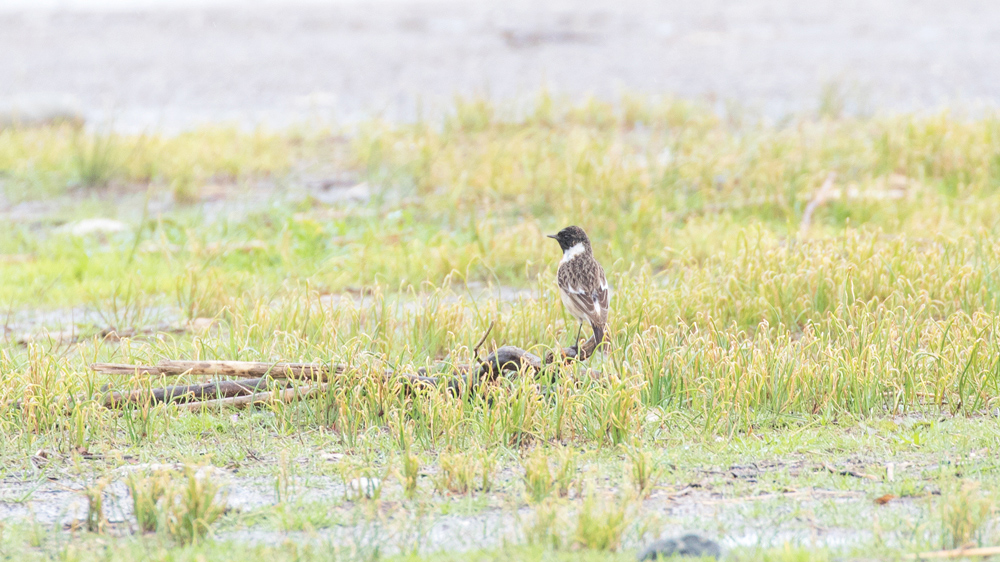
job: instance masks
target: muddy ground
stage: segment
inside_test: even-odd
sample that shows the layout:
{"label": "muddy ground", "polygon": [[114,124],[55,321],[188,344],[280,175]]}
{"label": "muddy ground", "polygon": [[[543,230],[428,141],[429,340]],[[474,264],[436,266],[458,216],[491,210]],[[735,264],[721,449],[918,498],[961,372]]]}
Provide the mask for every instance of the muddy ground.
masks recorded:
{"label": "muddy ground", "polygon": [[[839,480],[839,484],[814,487],[805,484],[830,469],[822,464],[785,459],[756,465],[708,466],[698,469],[692,482],[664,482],[645,500],[632,506],[623,548],[638,548],[652,536],[680,534],[694,529],[718,539],[724,547],[772,548],[791,543],[836,548],[862,548],[873,540],[874,532],[890,544],[905,537],[922,519],[931,502],[924,497],[894,498],[883,505],[873,502],[878,484]],[[251,529],[237,522],[231,530],[224,525],[215,532],[218,539],[277,545],[289,540],[362,550],[378,547],[382,553],[456,551],[501,547],[505,543],[520,543],[536,509],[521,502],[519,469],[506,469],[497,474],[495,491],[466,497],[426,497],[423,514],[402,508],[399,482],[388,480],[382,490],[383,503],[372,517],[362,504],[371,500],[352,498],[341,479],[328,476],[310,476],[297,479],[290,509],[305,512],[324,504],[313,518],[324,521],[315,529],[284,529],[272,510],[280,505],[273,476],[242,476],[239,470],[212,468],[209,477],[223,485],[230,516],[271,516]],[[45,527],[81,528],[87,517],[86,486],[93,486],[98,478],[61,477],[52,470],[34,474],[8,475],[1,484],[5,494],[0,499],[0,521],[33,520]],[[104,512],[111,532],[134,533],[131,502],[124,480],[130,472],[144,466],[126,464],[100,474],[114,478],[104,491]],[[736,493],[742,486],[778,484],[789,479],[800,488],[787,486],[774,492]],[[569,503],[557,532],[571,532],[574,511],[580,508],[578,497]],[[902,475],[916,476],[934,468],[903,464]],[[879,470],[874,466],[858,467],[857,475]],[[884,521],[884,531],[872,527],[872,521]],[[420,486],[429,493],[428,475]],[[642,527],[647,529],[647,537],[640,537]]]}

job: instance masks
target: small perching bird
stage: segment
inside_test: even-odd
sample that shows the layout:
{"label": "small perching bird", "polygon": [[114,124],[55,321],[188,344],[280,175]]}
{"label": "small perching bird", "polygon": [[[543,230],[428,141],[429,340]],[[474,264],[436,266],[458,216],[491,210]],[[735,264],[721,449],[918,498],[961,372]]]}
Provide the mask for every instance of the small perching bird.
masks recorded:
{"label": "small perching bird", "polygon": [[564,252],[557,271],[557,281],[562,301],[568,311],[580,324],[574,346],[578,345],[583,323],[588,321],[594,332],[595,347],[603,341],[609,308],[609,289],[604,270],[594,257],[589,239],[582,228],[575,226],[568,226],[554,235],[547,235],[557,241]]}

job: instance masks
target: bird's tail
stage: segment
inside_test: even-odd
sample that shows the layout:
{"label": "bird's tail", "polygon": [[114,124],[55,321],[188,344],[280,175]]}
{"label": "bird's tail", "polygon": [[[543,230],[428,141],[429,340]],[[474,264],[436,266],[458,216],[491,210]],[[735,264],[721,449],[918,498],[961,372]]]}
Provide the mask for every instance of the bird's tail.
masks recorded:
{"label": "bird's tail", "polygon": [[605,326],[602,324],[592,324],[593,334],[594,332],[595,349],[603,342],[605,333]]}

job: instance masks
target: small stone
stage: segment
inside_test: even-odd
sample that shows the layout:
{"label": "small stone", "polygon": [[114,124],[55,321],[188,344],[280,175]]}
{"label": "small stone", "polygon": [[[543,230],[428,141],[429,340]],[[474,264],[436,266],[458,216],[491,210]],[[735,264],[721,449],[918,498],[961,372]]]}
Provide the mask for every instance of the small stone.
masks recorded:
{"label": "small stone", "polygon": [[668,558],[672,556],[707,557],[719,558],[721,554],[721,549],[717,543],[713,541],[692,533],[677,538],[661,539],[651,544],[638,555],[638,561],[653,561]]}
{"label": "small stone", "polygon": [[353,497],[360,497],[373,498],[378,492],[382,482],[377,478],[360,477],[353,480],[348,483],[348,489]]}

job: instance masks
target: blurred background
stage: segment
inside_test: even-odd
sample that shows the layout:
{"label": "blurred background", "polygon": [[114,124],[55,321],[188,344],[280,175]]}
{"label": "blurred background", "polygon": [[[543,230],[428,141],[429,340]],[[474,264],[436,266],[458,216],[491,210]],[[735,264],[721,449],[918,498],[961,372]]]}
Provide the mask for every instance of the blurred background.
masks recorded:
{"label": "blurred background", "polygon": [[126,132],[183,130],[203,122],[282,127],[301,122],[343,124],[377,115],[398,121],[433,115],[450,106],[455,94],[485,96],[497,101],[535,95],[541,86],[574,99],[589,94],[610,100],[621,91],[668,94],[743,107],[774,119],[817,108],[859,114],[948,107],[955,111],[979,111],[1000,101],[1000,11],[993,2],[974,0],[793,1],[769,0],[674,2],[577,0],[542,2],[508,1],[335,0],[306,2],[199,0],[5,0],[0,3],[0,109],[24,118],[62,112]]}

